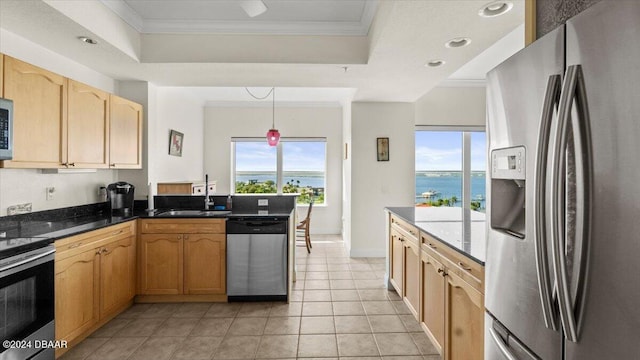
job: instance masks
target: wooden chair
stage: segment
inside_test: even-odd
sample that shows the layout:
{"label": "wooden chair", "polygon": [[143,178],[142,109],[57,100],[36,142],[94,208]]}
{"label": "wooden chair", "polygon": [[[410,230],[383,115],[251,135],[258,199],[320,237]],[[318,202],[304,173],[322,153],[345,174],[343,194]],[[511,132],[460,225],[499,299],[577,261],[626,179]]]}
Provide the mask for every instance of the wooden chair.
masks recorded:
{"label": "wooden chair", "polygon": [[309,204],[308,211],[305,219],[299,222],[296,226],[296,238],[300,232],[300,236],[303,236],[308,253],[310,253],[312,247],[310,239],[310,223],[311,215],[313,204],[313,199]]}

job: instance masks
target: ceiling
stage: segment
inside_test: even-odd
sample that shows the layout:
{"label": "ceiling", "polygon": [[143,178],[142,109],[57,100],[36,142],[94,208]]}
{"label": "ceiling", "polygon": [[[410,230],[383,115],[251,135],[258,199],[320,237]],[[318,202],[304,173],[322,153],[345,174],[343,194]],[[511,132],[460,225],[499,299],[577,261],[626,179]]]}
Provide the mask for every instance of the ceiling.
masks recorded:
{"label": "ceiling", "polygon": [[[38,44],[117,80],[143,80],[161,86],[194,87],[207,102],[244,101],[242,91],[235,91],[237,98],[227,96],[225,89],[275,87],[291,89],[278,92],[285,96],[288,92],[292,101],[329,101],[338,96],[360,101],[390,101],[413,102],[434,87],[447,81],[482,80],[485,72],[521,47],[522,36],[512,34],[524,21],[524,0],[512,0],[514,8],[500,17],[486,18],[478,16],[478,11],[489,2],[485,0],[398,0],[394,1],[338,0],[264,0],[268,11],[251,19],[238,5],[242,1],[102,0],[0,0],[0,28]],[[470,45],[460,48],[445,48],[445,42],[456,37],[470,37]],[[79,42],[77,36],[90,36],[99,42],[96,46]],[[435,68],[423,66],[433,59],[444,59],[445,65]],[[509,35],[518,45],[514,46],[496,42]],[[314,96],[313,89],[318,89],[318,96]]]}

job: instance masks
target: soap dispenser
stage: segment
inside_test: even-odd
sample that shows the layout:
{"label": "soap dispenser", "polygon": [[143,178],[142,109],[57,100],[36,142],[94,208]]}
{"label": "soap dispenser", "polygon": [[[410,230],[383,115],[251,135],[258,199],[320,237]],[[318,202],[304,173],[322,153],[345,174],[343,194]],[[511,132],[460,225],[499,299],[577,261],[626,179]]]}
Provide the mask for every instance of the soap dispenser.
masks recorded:
{"label": "soap dispenser", "polygon": [[232,210],[232,196],[230,195],[228,195],[226,203],[226,209],[228,210]]}

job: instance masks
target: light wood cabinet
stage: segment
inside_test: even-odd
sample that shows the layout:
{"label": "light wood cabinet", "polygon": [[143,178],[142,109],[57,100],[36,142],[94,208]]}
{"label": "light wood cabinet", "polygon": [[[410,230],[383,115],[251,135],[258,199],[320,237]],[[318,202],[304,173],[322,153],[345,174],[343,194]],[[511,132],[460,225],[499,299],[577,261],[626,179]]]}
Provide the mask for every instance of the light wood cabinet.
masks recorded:
{"label": "light wood cabinet", "polygon": [[420,252],[417,244],[409,240],[405,240],[403,243],[404,250],[403,269],[404,278],[403,295],[403,300],[416,319],[418,318],[420,295]]}
{"label": "light wood cabinet", "polygon": [[96,324],[99,319],[99,256],[94,248],[65,259],[55,262],[55,327],[56,339],[73,340]]}
{"label": "light wood cabinet", "polygon": [[78,168],[107,168],[109,153],[109,94],[105,92],[73,80],[69,80],[68,91],[68,113],[67,126],[68,130],[67,163],[69,167]]}
{"label": "light wood cabinet", "polygon": [[402,277],[403,273],[403,261],[404,247],[401,239],[399,233],[395,229],[391,229],[390,246],[390,252],[389,281],[399,295],[403,295],[403,281]]}
{"label": "light wood cabinet", "polygon": [[388,254],[389,284],[396,290],[412,313],[419,319],[422,328],[434,344],[444,360],[469,360],[482,359],[484,350],[484,266],[441,242],[427,233],[419,232],[416,227],[391,212],[389,218],[388,236],[389,242]]}
{"label": "light wood cabinet", "polygon": [[418,240],[418,230],[400,218],[390,215],[390,246],[389,250],[391,263],[389,267],[390,271],[389,280],[414,316],[418,320],[419,310],[420,288],[419,279],[420,256]]}
{"label": "light wood cabinet", "polygon": [[463,280],[453,272],[449,272],[446,277],[446,305],[445,303],[447,321],[445,321],[446,327],[446,335],[445,333],[446,344],[445,359],[458,360],[482,360],[484,355],[484,304],[483,295]]}
{"label": "light wood cabinet", "polygon": [[226,236],[223,234],[184,234],[184,294],[225,294],[226,290]]}
{"label": "light wood cabinet", "polygon": [[140,293],[148,295],[158,295],[183,294],[183,243],[181,234],[142,234],[140,240],[141,247],[140,278]]}
{"label": "light wood cabinet", "polygon": [[142,105],[112,94],[110,97],[110,105],[109,162],[109,167],[113,168],[130,169],[138,169],[142,167],[142,142],[143,120],[143,112]]}
{"label": "light wood cabinet", "polygon": [[[225,219],[155,219],[141,221],[140,276],[139,294],[148,295],[224,295],[226,291],[226,246]],[[189,298],[179,298],[184,301]],[[151,300],[160,300],[156,297]]]}
{"label": "light wood cabinet", "polygon": [[422,250],[421,255],[421,272],[422,278],[421,285],[421,293],[422,297],[420,322],[422,327],[430,338],[440,353],[442,353],[442,346],[444,345],[445,333],[444,325],[445,323],[445,287],[444,266],[439,262]]}
{"label": "light wood cabinet", "polygon": [[13,160],[0,161],[0,167],[16,168],[142,168],[142,106],[74,80],[68,79],[62,76],[8,56],[0,54],[0,94],[14,101],[14,151]]}
{"label": "light wood cabinet", "polygon": [[131,236],[124,239],[113,242],[100,249],[100,289],[101,293],[100,298],[100,316],[103,318],[127,303],[135,296],[136,261],[135,254],[135,237]]}
{"label": "light wood cabinet", "polygon": [[67,155],[67,131],[66,127],[67,109],[67,79],[59,75],[13,58],[8,56],[4,56],[4,97],[12,99],[14,103],[14,146],[13,159],[0,162],[0,166],[16,168],[57,168],[66,163]]}
{"label": "light wood cabinet", "polygon": [[[91,333],[125,309],[131,304],[135,294],[136,258],[136,221],[119,224],[55,241],[56,252],[55,261],[55,339],[68,341],[70,346],[74,346]],[[56,349],[57,357],[69,349]]]}

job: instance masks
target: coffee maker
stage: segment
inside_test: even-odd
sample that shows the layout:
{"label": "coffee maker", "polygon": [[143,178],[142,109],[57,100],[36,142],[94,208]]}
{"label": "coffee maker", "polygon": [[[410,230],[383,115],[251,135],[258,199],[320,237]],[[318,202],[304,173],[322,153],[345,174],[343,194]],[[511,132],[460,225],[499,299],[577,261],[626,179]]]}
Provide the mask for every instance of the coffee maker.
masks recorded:
{"label": "coffee maker", "polygon": [[134,194],[135,186],[126,182],[118,182],[107,185],[107,200],[110,205],[112,215],[129,215],[133,212]]}

